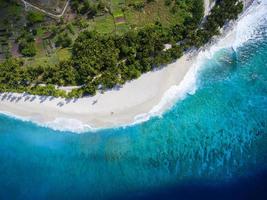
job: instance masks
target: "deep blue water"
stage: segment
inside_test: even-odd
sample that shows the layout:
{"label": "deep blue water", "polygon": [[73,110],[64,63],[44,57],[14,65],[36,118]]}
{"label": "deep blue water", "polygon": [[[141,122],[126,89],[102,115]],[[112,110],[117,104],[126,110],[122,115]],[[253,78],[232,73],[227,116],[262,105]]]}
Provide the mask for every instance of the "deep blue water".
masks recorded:
{"label": "deep blue water", "polygon": [[161,117],[155,117],[144,123],[130,127],[105,130],[94,133],[75,134],[67,132],[61,132],[38,126],[30,122],[25,122],[0,114],[0,199],[267,199],[267,36],[266,25],[261,32],[265,36],[254,41],[249,41],[235,50],[231,49],[223,49],[216,53],[212,59],[206,60],[197,80],[198,90],[192,95],[188,95],[183,101],[178,101],[172,109],[168,111]]}

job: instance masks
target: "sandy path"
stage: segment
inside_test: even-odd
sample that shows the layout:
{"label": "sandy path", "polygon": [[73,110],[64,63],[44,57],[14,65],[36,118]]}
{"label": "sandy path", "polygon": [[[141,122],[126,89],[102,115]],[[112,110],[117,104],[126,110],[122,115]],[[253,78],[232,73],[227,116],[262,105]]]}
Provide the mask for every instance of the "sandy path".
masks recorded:
{"label": "sandy path", "polygon": [[69,4],[69,0],[66,3],[61,13],[62,14],[54,14],[43,9],[39,7],[32,4],[25,0],[21,0],[25,6],[26,7],[31,7],[51,17],[59,19],[60,18],[64,15],[67,8]]}

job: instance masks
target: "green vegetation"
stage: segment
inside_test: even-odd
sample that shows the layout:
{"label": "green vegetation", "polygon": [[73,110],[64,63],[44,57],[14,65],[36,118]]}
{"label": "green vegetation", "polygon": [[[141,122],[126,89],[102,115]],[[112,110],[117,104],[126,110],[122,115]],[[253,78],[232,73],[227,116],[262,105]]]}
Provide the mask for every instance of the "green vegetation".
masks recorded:
{"label": "green vegetation", "polygon": [[[203,2],[198,0],[170,1],[164,0],[164,6],[168,4],[168,7],[176,16],[178,11],[182,13],[176,23],[170,22],[168,26],[160,22],[168,19],[168,15],[161,18],[146,19],[145,25],[140,27],[131,25],[129,29],[116,33],[118,27],[127,24],[124,20],[125,13],[125,9],[110,6],[104,2],[100,7],[104,10],[116,10],[113,18],[122,20],[113,24],[116,28],[115,34],[107,33],[110,28],[98,27],[102,23],[97,23],[99,18],[95,21],[97,29],[86,29],[80,33],[72,45],[72,37],[75,33],[74,28],[77,26],[84,27],[84,22],[83,18],[75,24],[67,25],[59,21],[61,28],[55,28],[48,37],[55,38],[55,44],[62,48],[70,47],[71,51],[71,57],[51,65],[44,63],[37,65],[28,65],[24,67],[27,60],[9,59],[0,64],[0,92],[12,91],[21,92],[23,91],[34,94],[69,97],[79,97],[83,95],[94,95],[98,89],[105,90],[124,83],[129,80],[135,79],[143,73],[169,63],[182,56],[182,53],[192,48],[200,47],[209,41],[213,36],[218,34],[221,27],[230,20],[235,19],[242,10],[242,4],[237,0],[222,0],[218,2],[204,22],[200,24],[203,17]],[[144,13],[140,12],[150,6],[157,5],[157,2],[151,1],[146,1],[143,8],[143,1],[132,0],[127,2],[128,8],[136,10],[143,17]],[[25,34],[19,37],[21,52],[25,50],[25,55],[31,56],[33,52],[29,52],[30,47],[23,43],[31,44],[33,35],[33,31],[30,35]],[[78,0],[72,2],[72,6],[76,12],[88,15],[89,11],[82,12],[87,1]],[[83,86],[67,94],[63,91],[57,89],[55,85],[59,86],[78,85]],[[164,44],[171,44],[172,48],[164,51]],[[124,9],[124,15],[119,11]],[[158,12],[162,12],[159,7]],[[107,14],[104,18],[111,15]],[[73,4],[78,1],[77,5]]]}
{"label": "green vegetation", "polygon": [[19,45],[19,49],[22,55],[29,57],[35,56],[36,54],[36,49],[33,42],[31,41],[26,41],[24,40],[20,42]]}
{"label": "green vegetation", "polygon": [[27,19],[30,24],[32,24],[39,23],[44,21],[44,14],[40,13],[41,12],[36,12],[30,11],[27,16]]}
{"label": "green vegetation", "polygon": [[96,1],[86,0],[73,0],[69,3],[71,3],[71,8],[77,13],[82,15],[86,15],[89,17],[93,17],[99,14],[103,13],[108,12],[109,2],[105,0]]}
{"label": "green vegetation", "polygon": [[62,34],[57,37],[56,43],[55,43],[57,47],[61,46],[61,47],[65,48],[70,46],[72,43],[72,41],[69,35],[65,33],[66,34]]}

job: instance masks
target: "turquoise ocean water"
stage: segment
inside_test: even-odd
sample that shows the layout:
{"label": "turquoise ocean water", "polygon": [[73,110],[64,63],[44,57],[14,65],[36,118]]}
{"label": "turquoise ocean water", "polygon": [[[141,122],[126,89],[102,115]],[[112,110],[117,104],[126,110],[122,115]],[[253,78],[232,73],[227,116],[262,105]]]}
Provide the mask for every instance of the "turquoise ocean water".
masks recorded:
{"label": "turquoise ocean water", "polygon": [[196,92],[179,101],[168,111],[160,117],[153,117],[148,121],[131,127],[102,130],[97,132],[80,134],[58,131],[38,126],[34,123],[22,121],[5,115],[0,115],[0,199],[196,199],[202,197],[206,199],[266,199],[267,177],[267,31],[267,25],[266,21],[257,26],[254,30],[252,39],[235,48],[226,48],[218,50],[211,58],[205,60],[198,76]]}

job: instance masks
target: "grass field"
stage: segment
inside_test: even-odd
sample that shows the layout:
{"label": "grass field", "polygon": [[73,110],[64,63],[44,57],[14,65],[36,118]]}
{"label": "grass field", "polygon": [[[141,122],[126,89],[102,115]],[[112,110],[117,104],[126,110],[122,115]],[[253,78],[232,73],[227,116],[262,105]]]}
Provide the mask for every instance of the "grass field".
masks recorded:
{"label": "grass field", "polygon": [[151,24],[156,22],[157,21],[161,23],[162,25],[167,27],[175,23],[180,23],[183,21],[184,17],[182,13],[180,13],[172,14],[170,11],[170,7],[166,6],[164,2],[164,0],[159,0],[156,2],[152,2],[146,5],[143,10],[142,12],[138,11],[133,8],[129,9],[124,12],[127,23],[132,27],[142,27],[148,24]]}
{"label": "grass field", "polygon": [[[110,11],[112,12],[103,16],[97,17],[93,20],[89,20],[89,25],[88,30],[95,30],[100,33],[105,33],[103,34],[109,33],[122,34],[126,32],[130,29],[136,28],[140,28],[150,24],[154,24],[156,22],[160,22],[162,25],[167,27],[171,25],[176,24],[182,23],[186,16],[184,10],[179,10],[174,14],[170,11],[171,7],[166,5],[165,4],[165,0],[157,0],[154,2],[147,3],[143,0],[111,0],[111,6]],[[144,7],[141,11],[132,6],[136,4],[144,4]]]}
{"label": "grass field", "polygon": [[111,33],[115,31],[115,25],[114,20],[112,15],[108,14],[107,15],[99,17],[96,18],[94,22],[94,28],[97,32],[104,33]]}

